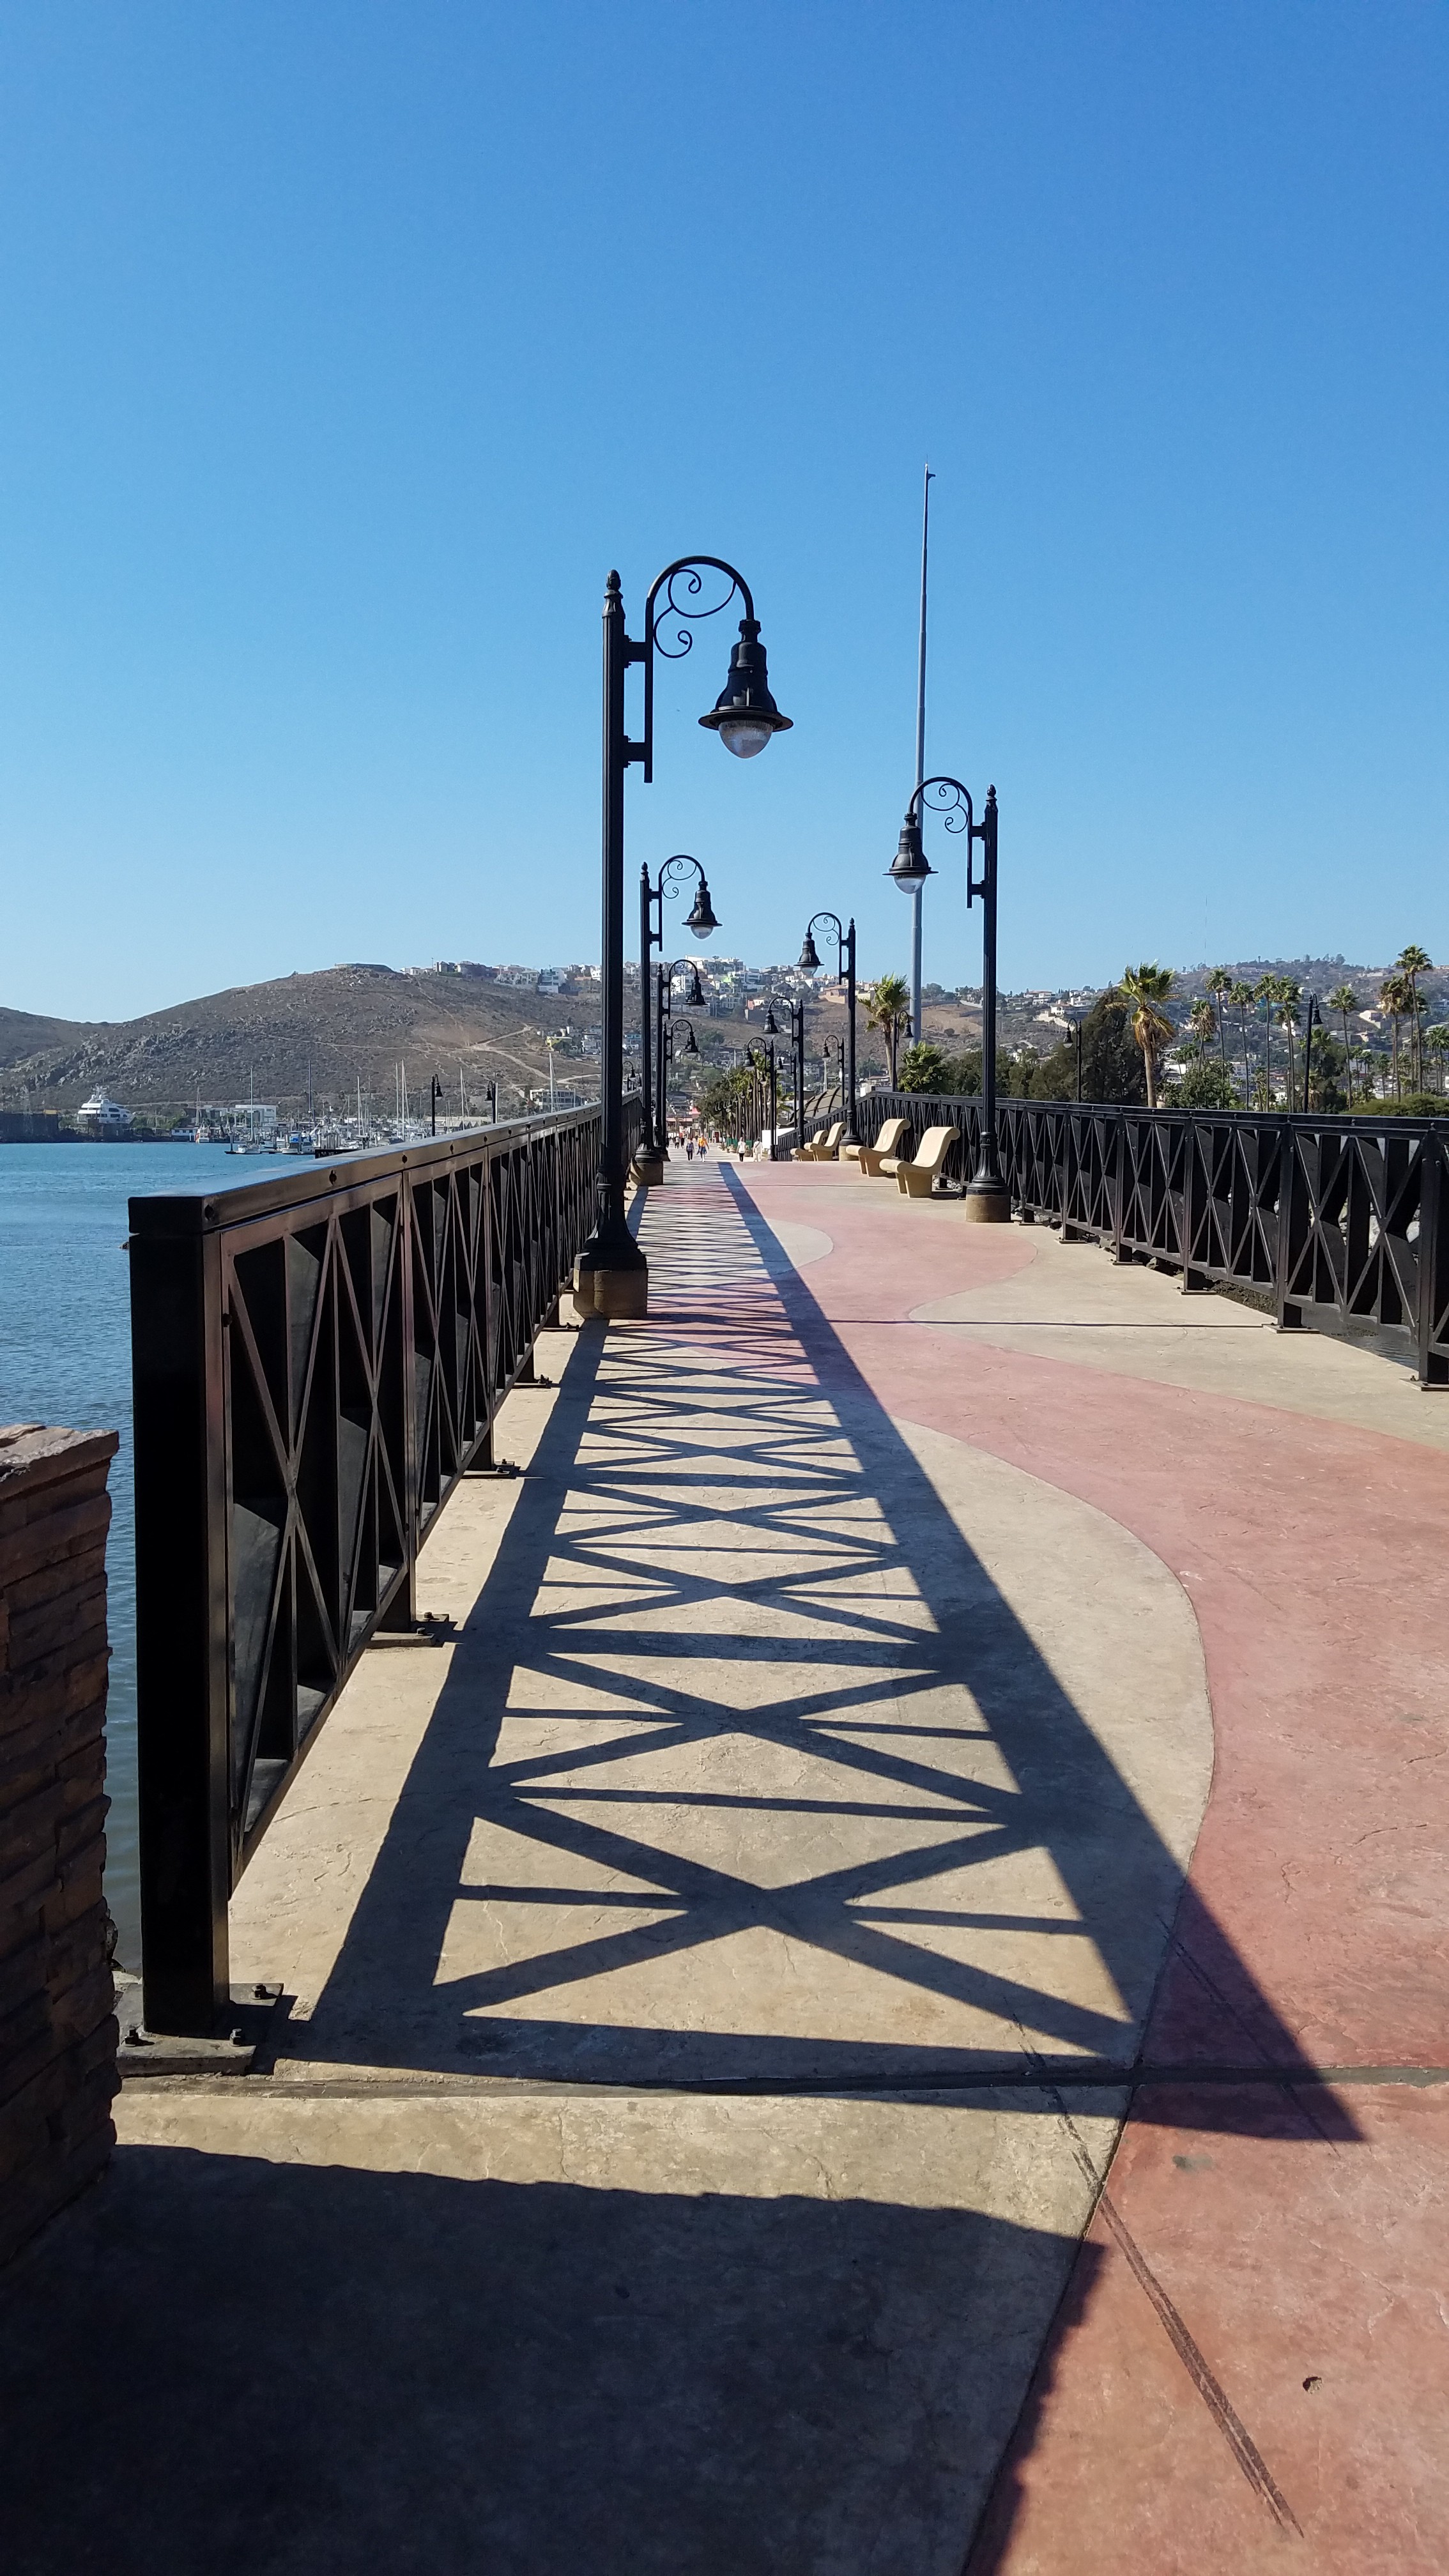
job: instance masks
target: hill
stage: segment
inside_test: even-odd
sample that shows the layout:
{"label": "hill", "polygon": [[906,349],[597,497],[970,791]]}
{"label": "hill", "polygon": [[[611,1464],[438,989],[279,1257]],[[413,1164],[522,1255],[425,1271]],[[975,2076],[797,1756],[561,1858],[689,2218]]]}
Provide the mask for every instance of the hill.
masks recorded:
{"label": "hill", "polygon": [[414,1098],[437,1074],[455,1106],[461,1080],[473,1106],[495,1079],[506,1102],[548,1080],[546,1036],[567,1030],[558,1051],[558,1077],[586,1090],[596,1087],[596,1071],[582,1060],[582,1033],[598,1024],[596,996],[541,994],[471,977],[395,971],[381,964],[352,964],[200,997],[132,1021],[74,1024],[9,1010],[0,1012],[0,1064],[5,1102],[71,1111],[99,1084],[134,1110],[167,1119],[204,1102],[228,1103],[254,1096],[291,1108],[355,1100],[358,1087],[383,1111],[392,1109],[399,1064]]}

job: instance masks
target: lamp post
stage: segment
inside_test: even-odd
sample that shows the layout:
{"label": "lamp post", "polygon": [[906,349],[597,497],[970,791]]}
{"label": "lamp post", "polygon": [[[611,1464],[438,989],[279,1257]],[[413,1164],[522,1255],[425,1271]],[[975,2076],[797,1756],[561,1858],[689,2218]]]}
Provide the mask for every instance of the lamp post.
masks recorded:
{"label": "lamp post", "polygon": [[842,1105],[848,1143],[859,1144],[856,1101],[856,932],[853,918],[846,928],[834,912],[821,912],[812,917],[806,931],[798,963],[801,969],[817,972],[821,964],[813,935],[817,927],[823,928],[827,937],[835,940],[838,973],[843,975],[847,990],[847,1027],[844,1042],[843,1087]]}
{"label": "lamp post", "polygon": [[443,1095],[443,1087],[436,1072],[431,1078],[430,1091],[430,1107],[431,1131],[434,1137],[437,1132],[437,1102]]}
{"label": "lamp post", "polygon": [[[772,1004],[766,1009],[765,1034],[772,1040],[768,1050],[770,1096],[770,1160],[778,1161],[778,1074],[776,1048],[773,1042],[780,1034]],[[792,1003],[792,1036],[793,1040],[793,1007]]]}
{"label": "lamp post", "polygon": [[787,1004],[790,1015],[790,1041],[792,1073],[794,1130],[797,1150],[804,1142],[805,1050],[805,1006],[803,998],[789,997]]}
{"label": "lamp post", "polygon": [[1304,1048],[1303,1115],[1308,1115],[1310,1106],[1309,1093],[1312,1039],[1315,1024],[1321,1028],[1322,1023],[1317,997],[1311,993],[1307,998],[1307,1009]]}
{"label": "lamp post", "polygon": [[[994,785],[989,788],[981,823],[975,822],[971,794],[959,780],[939,775],[918,783],[908,804],[896,854],[888,873],[907,892],[922,884],[932,870],[924,852],[921,827],[926,810],[941,816],[948,832],[966,832],[966,907],[979,895],[983,903],[983,1113],[980,1163],[965,1192],[965,1214],[978,1221],[1006,1222],[1010,1215],[1010,1197],[1000,1174],[997,1155],[996,1102],[997,801]],[[973,875],[972,844],[982,843],[982,875],[978,882]]]}
{"label": "lamp post", "polygon": [[[664,945],[663,907],[666,897],[677,901],[691,870],[698,881],[694,904],[683,925],[701,940],[708,939],[719,925],[712,906],[708,884],[701,862],[682,852],[666,860],[659,869],[657,885],[652,883],[647,863],[641,867],[640,900],[640,990],[644,1129],[635,1156],[635,1177],[647,1181],[662,1181],[662,1171],[651,1167],[662,1163],[667,1149],[662,1129],[657,1126],[652,1060],[650,962],[652,949]],[[703,1004],[696,971],[694,999]]]}
{"label": "lamp post", "polygon": [[[653,1111],[655,1143],[649,1161],[651,1167],[641,1177],[662,1182],[664,1161],[668,1158],[667,1100],[665,1082],[666,1048],[666,1024],[671,1017],[674,977],[689,968],[690,981],[685,1000],[690,1007],[703,1007],[704,998],[697,967],[687,958],[657,969],[656,991],[657,1033],[657,1088]],[[698,1054],[697,1046],[692,1045],[687,1051]]]}
{"label": "lamp post", "polygon": [[686,1019],[679,1022],[684,1032],[682,1041],[675,1041],[675,1024],[671,1017],[666,1027],[661,1025],[659,1055],[659,1086],[661,1105],[661,1135],[667,1135],[667,1068],[677,1054],[686,1057],[697,1057],[699,1053],[692,1024]]}
{"label": "lamp post", "polygon": [[[642,765],[646,785],[652,780],[654,658],[682,659],[693,647],[693,623],[723,612],[738,595],[744,610],[724,687],[712,709],[699,719],[737,758],[753,758],[792,721],[780,713],[769,688],[765,653],[749,587],[736,569],[716,557],[679,558],[657,575],[646,596],[643,639],[628,637],[619,575],[609,573],[603,609],[603,755],[602,762],[601,1117],[593,1228],[574,1265],[574,1300],[581,1314],[639,1318],[647,1313],[647,1263],[628,1226],[624,1205],[623,1102],[623,954],[625,778],[630,764]],[[631,662],[644,666],[643,737],[630,738],[626,720],[626,671]],[[716,573],[721,595],[710,597],[705,579]]]}

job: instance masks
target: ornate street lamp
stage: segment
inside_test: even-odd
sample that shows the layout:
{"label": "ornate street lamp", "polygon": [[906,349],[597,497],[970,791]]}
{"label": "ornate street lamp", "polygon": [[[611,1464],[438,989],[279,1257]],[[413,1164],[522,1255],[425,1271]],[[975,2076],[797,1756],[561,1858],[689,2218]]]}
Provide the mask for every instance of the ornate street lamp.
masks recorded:
{"label": "ornate street lamp", "polygon": [[[686,957],[656,970],[657,1087],[652,1112],[656,1146],[640,1176],[647,1181],[662,1182],[663,1162],[668,1159],[665,1075],[666,1055],[666,1029],[672,1012],[674,979],[688,969],[689,980],[684,999],[689,1008],[702,1008],[705,1000],[696,965]],[[698,1047],[692,1043],[686,1051],[698,1055]]]}
{"label": "ornate street lamp", "polygon": [[[646,784],[652,780],[654,656],[681,660],[693,647],[692,625],[725,610],[738,595],[744,610],[724,689],[702,723],[739,759],[754,758],[791,720],[781,714],[769,689],[766,659],[749,587],[735,568],[717,558],[703,556],[677,559],[658,575],[647,593],[642,641],[628,637],[619,574],[609,573],[603,611],[603,763],[601,1115],[593,1229],[575,1264],[574,1297],[580,1313],[639,1318],[647,1313],[647,1263],[627,1224],[624,1205],[623,1032],[624,791],[628,766],[642,765]],[[635,661],[644,667],[643,738],[632,740],[627,729],[625,704],[626,668]],[[705,583],[710,572],[719,576],[720,596],[710,597]]]}
{"label": "ornate street lamp", "polygon": [[[651,1006],[657,1007],[657,991],[651,991],[650,958],[652,949],[664,945],[664,901],[678,900],[691,870],[698,879],[693,906],[682,925],[700,940],[707,940],[719,926],[712,905],[708,883],[700,861],[682,852],[666,860],[659,869],[657,885],[652,884],[647,864],[641,867],[640,902],[640,990],[642,1029],[644,1127],[634,1160],[636,1178],[654,1182],[662,1181],[662,1169],[656,1169],[668,1153],[663,1130],[657,1125],[653,1060],[654,1033],[651,1024]],[[697,1006],[704,1005],[696,967],[690,1001]]]}
{"label": "ornate street lamp", "polygon": [[801,970],[819,971],[820,963],[813,932],[820,926],[828,939],[833,937],[837,953],[837,973],[845,979],[847,991],[847,1024],[843,1070],[843,1107],[847,1143],[859,1144],[856,1099],[856,932],[853,918],[846,928],[834,912],[821,912],[813,916],[807,928],[798,962]]}
{"label": "ornate street lamp", "polygon": [[770,1160],[778,1161],[778,1073],[776,1048],[773,1042],[781,1033],[771,1004],[768,1008],[763,1030],[772,1042],[768,1049],[770,1101]]}
{"label": "ornate street lamp", "polygon": [[[948,833],[966,832],[966,897],[968,909],[976,896],[983,901],[983,1103],[980,1162],[965,1192],[965,1214],[979,1221],[1004,1222],[1010,1218],[1010,1197],[999,1171],[996,1128],[997,801],[994,785],[989,788],[982,821],[976,824],[970,793],[960,781],[946,775],[923,780],[912,793],[889,876],[906,888],[919,885],[932,871],[924,853],[921,825],[926,810],[942,817]],[[972,848],[976,840],[982,842],[982,874],[979,882],[973,877]]]}

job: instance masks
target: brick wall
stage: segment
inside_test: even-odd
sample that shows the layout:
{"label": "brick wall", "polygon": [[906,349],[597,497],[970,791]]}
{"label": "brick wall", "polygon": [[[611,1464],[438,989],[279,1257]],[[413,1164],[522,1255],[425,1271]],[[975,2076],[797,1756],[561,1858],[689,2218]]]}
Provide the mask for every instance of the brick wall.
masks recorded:
{"label": "brick wall", "polygon": [[117,2036],[106,1910],[102,1893],[107,1663],[105,1547],[111,1507],[106,1482],[118,1435],[14,1425],[0,1430],[0,2262],[100,2171],[111,2149]]}

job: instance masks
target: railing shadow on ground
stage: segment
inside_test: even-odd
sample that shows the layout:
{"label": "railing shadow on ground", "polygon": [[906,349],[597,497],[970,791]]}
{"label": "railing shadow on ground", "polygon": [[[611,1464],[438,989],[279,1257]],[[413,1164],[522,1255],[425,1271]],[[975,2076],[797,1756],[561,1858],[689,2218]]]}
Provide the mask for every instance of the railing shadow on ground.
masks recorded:
{"label": "railing shadow on ground", "polygon": [[846,2576],[955,2576],[1036,2352],[1078,2250],[1071,2239],[971,2211],[841,2199],[516,2182],[168,2148],[122,2147],[107,2184],[0,2282],[0,2399],[12,2461],[5,2507],[7,2576],[155,2576],[356,2576],[357,2569],[486,2569],[498,2576],[789,2576],[827,2567]]}
{"label": "railing shadow on ground", "polygon": [[[722,1172],[754,1265],[722,1245],[711,1284],[694,1249],[681,1278],[654,1252],[651,1325],[619,1346],[590,1326],[575,1360],[300,2049],[307,2060],[526,2079],[768,2092],[1122,2081],[1138,2083],[1137,2117],[1152,2117],[1152,2085],[1189,2066],[1207,2089],[1253,2073],[1282,2084],[1284,2135],[1356,2137],[1352,2116],[1310,2067],[1042,1654],[978,1559],[746,1193]],[[873,1971],[914,1997],[966,2008],[995,2026],[980,2046],[847,2034],[540,2016],[540,2005],[614,1973],[704,1954],[711,1945],[761,1931],[781,1935],[828,1970]],[[769,1885],[680,1848],[680,1823],[723,1807],[747,1820],[776,1811],[942,1826],[930,1839]],[[835,1794],[823,1798],[601,1777],[627,1757],[677,1755],[729,1734],[753,1739],[766,1773],[782,1753],[833,1766]],[[1126,2019],[1062,1990],[924,1945],[930,1931],[1085,1937],[1126,2009]],[[471,1970],[445,1959],[455,1912],[476,1904],[527,1925],[531,1909],[625,1910],[634,1919]],[[1078,1918],[999,1916],[913,1889],[1042,1847]],[[1014,1786],[963,1775],[932,1754],[929,1700],[966,1684]],[[758,1580],[723,1586],[712,1569],[732,1432],[771,1486],[763,1502],[733,1490],[728,1521],[761,1559]],[[1174,1988],[1174,2067],[1145,2064],[1140,2043],[1165,1955]],[[568,1719],[571,1742],[501,1758],[500,1735],[518,1720]],[[477,1832],[549,1877],[468,1878]],[[739,1601],[788,1604],[804,1633],[742,1633]],[[702,1408],[712,1447],[682,1435],[680,1401]],[[597,1713],[598,1742],[579,1741],[581,1694]],[[763,1696],[778,1666],[789,1667],[789,1695]],[[873,1523],[858,1508],[884,1493],[889,1514]],[[639,1824],[653,1809],[666,1825],[657,1842]],[[729,1688],[699,1686],[722,1658]]]}

